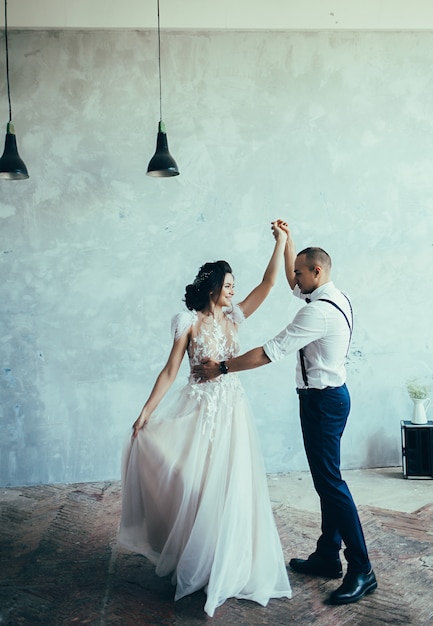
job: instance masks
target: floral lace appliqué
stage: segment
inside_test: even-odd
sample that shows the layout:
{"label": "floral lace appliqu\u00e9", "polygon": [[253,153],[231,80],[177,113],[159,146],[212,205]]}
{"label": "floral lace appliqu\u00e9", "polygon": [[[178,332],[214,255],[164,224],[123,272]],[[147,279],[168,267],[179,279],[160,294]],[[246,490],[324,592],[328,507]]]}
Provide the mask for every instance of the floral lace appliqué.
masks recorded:
{"label": "floral lace appliqu\u00e9", "polygon": [[[175,339],[191,329],[191,336],[188,348],[188,354],[191,367],[208,358],[219,361],[228,360],[238,355],[240,351],[236,325],[244,320],[241,309],[235,305],[231,310],[226,312],[220,323],[214,319],[195,312],[184,312],[175,317],[172,325]],[[197,400],[202,410],[202,434],[213,441],[216,427],[230,427],[234,395],[244,392],[237,374],[227,374],[210,381],[200,384],[191,374],[188,381],[190,396]],[[225,423],[217,425],[217,417]]]}

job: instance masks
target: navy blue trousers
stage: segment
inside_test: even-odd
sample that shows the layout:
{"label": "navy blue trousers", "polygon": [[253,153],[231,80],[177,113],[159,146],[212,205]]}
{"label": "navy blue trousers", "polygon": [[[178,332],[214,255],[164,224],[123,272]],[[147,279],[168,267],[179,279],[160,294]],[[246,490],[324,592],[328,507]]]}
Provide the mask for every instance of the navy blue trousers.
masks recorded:
{"label": "navy blue trousers", "polygon": [[356,507],[349,489],[340,472],[340,443],[350,410],[350,397],[347,387],[344,385],[336,388],[298,390],[300,409],[300,417],[305,449],[314,485],[320,499],[322,522],[321,529],[322,533],[317,543],[316,552],[325,559],[338,559],[343,540],[345,547],[344,554],[348,563],[348,571],[367,574],[371,568],[362,528]]}

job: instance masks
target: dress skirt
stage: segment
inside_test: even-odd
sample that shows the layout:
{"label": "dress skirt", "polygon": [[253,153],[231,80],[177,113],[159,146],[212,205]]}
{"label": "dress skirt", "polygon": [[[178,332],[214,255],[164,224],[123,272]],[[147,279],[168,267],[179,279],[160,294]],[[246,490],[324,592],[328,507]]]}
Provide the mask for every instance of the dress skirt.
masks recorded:
{"label": "dress skirt", "polygon": [[215,609],[231,597],[251,600],[265,606],[271,598],[292,597],[282,550],[271,507],[264,464],[252,415],[242,385],[235,373],[201,384],[192,381],[164,401],[135,439],[129,441],[124,452],[122,470],[122,510],[119,542],[123,547],[147,557],[156,567],[156,573],[161,576],[171,575],[175,589],[175,601],[203,588],[207,596],[205,611],[212,617]]}

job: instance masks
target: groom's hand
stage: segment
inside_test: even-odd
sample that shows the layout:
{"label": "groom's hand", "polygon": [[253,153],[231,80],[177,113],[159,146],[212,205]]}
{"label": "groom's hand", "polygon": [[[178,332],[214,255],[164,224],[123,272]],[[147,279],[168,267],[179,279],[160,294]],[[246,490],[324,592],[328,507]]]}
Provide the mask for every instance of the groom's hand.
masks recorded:
{"label": "groom's hand", "polygon": [[221,373],[219,365],[219,362],[211,359],[203,359],[199,365],[193,366],[192,371],[194,377],[196,378],[197,382],[204,382],[215,378],[222,374]]}

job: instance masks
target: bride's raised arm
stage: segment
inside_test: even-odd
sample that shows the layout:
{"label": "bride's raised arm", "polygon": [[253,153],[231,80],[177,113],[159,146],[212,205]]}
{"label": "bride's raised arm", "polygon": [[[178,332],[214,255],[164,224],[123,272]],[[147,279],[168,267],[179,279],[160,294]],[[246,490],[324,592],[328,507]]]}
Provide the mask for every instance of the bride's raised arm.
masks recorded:
{"label": "bride's raised arm", "polygon": [[257,285],[245,299],[239,304],[246,318],[255,312],[269,294],[276,281],[279,269],[281,265],[287,238],[287,234],[281,226],[281,224],[286,224],[281,220],[277,220],[271,223],[271,227],[275,240],[275,246],[261,282]]}

